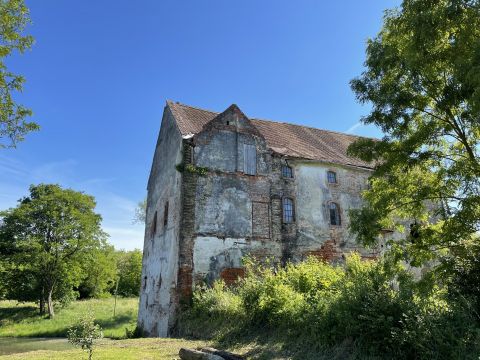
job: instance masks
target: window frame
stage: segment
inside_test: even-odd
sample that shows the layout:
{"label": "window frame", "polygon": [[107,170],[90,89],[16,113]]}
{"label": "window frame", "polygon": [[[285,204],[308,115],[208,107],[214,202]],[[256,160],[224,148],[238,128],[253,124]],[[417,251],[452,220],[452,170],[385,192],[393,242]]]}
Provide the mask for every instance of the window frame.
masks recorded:
{"label": "window frame", "polygon": [[[328,213],[329,225],[332,226],[340,226],[342,225],[342,221],[341,210],[340,206],[337,202],[331,201],[329,202],[328,203]],[[332,223],[332,210],[337,210],[336,211],[336,216],[334,216],[335,223]],[[336,208],[334,209],[332,208],[333,205]]]}
{"label": "window frame", "polygon": [[[286,196],[282,198],[282,223],[286,224],[290,224],[295,223],[296,219],[295,202],[294,198]],[[286,207],[286,203],[287,201],[291,201],[291,210],[290,208],[291,213],[288,217],[288,220],[287,218]]]}
{"label": "window frame", "polygon": [[[287,179],[293,179],[294,177],[294,173],[293,169],[290,165],[286,164],[282,164],[281,169],[281,174],[282,178]],[[290,169],[288,170],[291,176],[286,176],[285,173],[284,169]]]}
{"label": "window frame", "polygon": [[[338,179],[337,172],[332,170],[327,170],[327,183],[330,185],[338,185]],[[332,182],[330,181],[331,177],[330,174],[333,174],[334,182]]]}

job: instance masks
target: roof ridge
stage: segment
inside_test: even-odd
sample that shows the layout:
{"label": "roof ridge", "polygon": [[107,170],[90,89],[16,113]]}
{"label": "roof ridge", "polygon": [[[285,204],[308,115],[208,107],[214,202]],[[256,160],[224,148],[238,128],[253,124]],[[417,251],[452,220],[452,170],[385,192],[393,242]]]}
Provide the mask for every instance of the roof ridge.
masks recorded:
{"label": "roof ridge", "polygon": [[[375,140],[379,140],[377,138],[365,136],[350,134],[339,131],[329,130],[311,126],[296,124],[288,122],[283,121],[279,121],[252,117],[250,120],[263,121],[272,123],[276,123],[295,126],[309,129],[318,130],[330,133],[336,134],[343,135],[355,138],[363,138]],[[222,113],[214,111],[203,108],[197,107],[171,100],[167,100],[167,102],[171,102],[175,105],[177,105],[211,113],[217,115]]]}
{"label": "roof ridge", "polygon": [[184,107],[188,107],[194,109],[202,111],[205,111],[214,114],[220,114],[220,112],[213,111],[198,107],[193,106],[178,102],[178,101],[167,100],[167,102],[170,102],[175,105],[179,105]]}
{"label": "roof ridge", "polygon": [[339,131],[325,129],[304,125],[297,124],[281,121],[277,121],[268,119],[252,118],[250,119],[256,121],[261,121],[280,124],[289,125],[315,130],[319,130],[325,132],[348,136],[356,138],[366,138],[376,140],[379,140],[375,138],[359,135],[357,135],[346,133]]}

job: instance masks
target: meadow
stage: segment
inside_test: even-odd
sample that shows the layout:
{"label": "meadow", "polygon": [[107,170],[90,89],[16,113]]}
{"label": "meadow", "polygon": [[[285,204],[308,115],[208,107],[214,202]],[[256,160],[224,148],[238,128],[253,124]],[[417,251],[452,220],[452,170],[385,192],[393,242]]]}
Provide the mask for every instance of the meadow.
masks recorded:
{"label": "meadow", "polygon": [[85,358],[87,354],[69,344],[65,338],[68,328],[83,314],[89,311],[93,311],[97,323],[101,325],[105,338],[100,340],[94,354],[94,359],[171,359],[177,357],[180,347],[188,347],[193,348],[207,345],[207,341],[196,341],[180,339],[125,339],[126,329],[133,330],[135,326],[138,306],[138,298],[121,298],[117,300],[116,313],[113,317],[114,301],[113,297],[106,299],[94,299],[75,301],[63,308],[56,309],[56,316],[52,319],[39,315],[38,309],[34,303],[24,303],[6,300],[0,302],[0,359],[77,359]]}
{"label": "meadow", "polygon": [[115,317],[113,316],[114,306],[114,298],[109,298],[105,299],[93,299],[77,301],[71,303],[65,307],[57,309],[57,313],[53,319],[40,315],[35,303],[24,303],[8,300],[0,301],[0,337],[66,337],[67,329],[80,317],[88,311],[92,311],[95,315],[97,323],[102,327],[105,337],[118,339],[125,337],[126,332],[126,328],[131,329],[135,328],[138,305],[138,298],[121,298],[117,299],[116,311]]}

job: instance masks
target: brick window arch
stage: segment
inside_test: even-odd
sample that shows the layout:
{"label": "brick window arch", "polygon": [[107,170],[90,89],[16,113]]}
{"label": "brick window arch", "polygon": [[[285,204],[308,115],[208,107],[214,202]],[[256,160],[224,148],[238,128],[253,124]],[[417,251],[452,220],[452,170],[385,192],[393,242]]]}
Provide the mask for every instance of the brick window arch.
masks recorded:
{"label": "brick window arch", "polygon": [[330,225],[335,225],[339,226],[341,225],[341,221],[340,208],[338,204],[334,202],[330,202],[328,206],[329,210]]}

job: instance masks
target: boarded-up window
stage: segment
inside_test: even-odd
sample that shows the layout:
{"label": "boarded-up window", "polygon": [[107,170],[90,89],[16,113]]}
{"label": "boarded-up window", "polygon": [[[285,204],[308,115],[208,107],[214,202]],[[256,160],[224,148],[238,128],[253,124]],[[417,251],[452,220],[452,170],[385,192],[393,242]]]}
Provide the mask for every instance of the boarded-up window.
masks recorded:
{"label": "boarded-up window", "polygon": [[270,228],[269,223],[270,225],[269,212],[269,207],[268,203],[258,202],[252,202],[252,235],[257,237],[268,238],[270,237]]}
{"label": "boarded-up window", "polygon": [[244,144],[244,173],[250,175],[256,175],[256,149],[255,145]]}
{"label": "boarded-up window", "polygon": [[245,270],[242,268],[226,268],[222,270],[220,274],[220,278],[224,281],[226,285],[232,285],[236,283],[237,281],[245,276]]}

